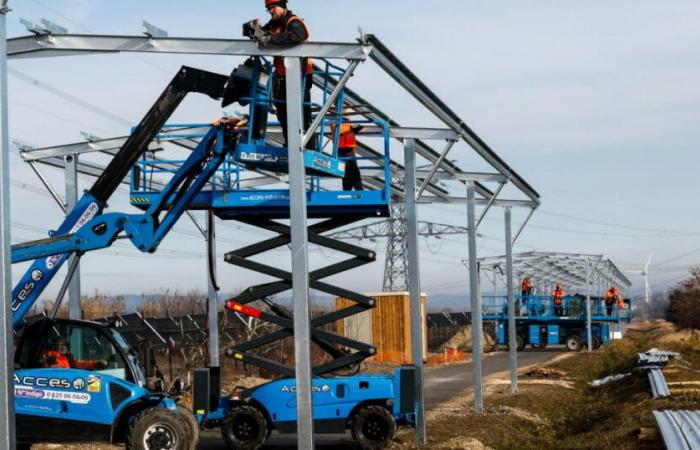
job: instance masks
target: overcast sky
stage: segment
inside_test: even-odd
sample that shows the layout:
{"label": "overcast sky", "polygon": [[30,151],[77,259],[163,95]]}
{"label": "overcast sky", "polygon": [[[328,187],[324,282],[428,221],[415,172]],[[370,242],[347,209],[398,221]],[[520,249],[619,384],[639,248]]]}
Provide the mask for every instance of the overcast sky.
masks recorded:
{"label": "overcast sky", "polygon": [[[674,284],[690,265],[700,265],[698,153],[700,105],[700,32],[700,4],[696,1],[500,1],[447,1],[293,0],[289,6],[309,23],[313,41],[355,42],[358,27],[377,36],[503,158],[542,195],[542,206],[518,241],[515,251],[538,250],[604,254],[624,270],[638,270],[653,252],[650,279],[653,288],[665,288]],[[131,123],[137,123],[179,67],[184,64],[227,74],[242,59],[194,56],[118,54],[10,61],[10,137],[38,147],[81,141],[80,130],[104,137],[125,135]],[[19,17],[38,23],[43,16],[75,33],[141,34],[141,20],[148,20],[175,36],[239,38],[241,22],[265,15],[262,0],[209,1],[10,0],[13,12],[8,15],[8,36],[27,35]],[[204,291],[206,283],[204,244],[184,218],[156,255],[140,255],[126,243],[84,257],[82,273],[83,290],[130,294],[168,289]],[[16,153],[12,155],[13,242],[39,238],[62,221],[60,212]],[[421,240],[423,289],[430,295],[467,293],[467,273],[459,261],[467,256],[465,237]],[[350,86],[405,126],[440,126],[434,118],[369,61],[360,67]],[[503,253],[502,210],[494,208],[483,225],[479,257]],[[174,117],[175,121],[208,122],[222,113],[217,104],[202,98],[187,101]],[[232,223],[219,225],[219,253],[260,239],[255,232]],[[361,291],[381,290],[382,261],[340,277]],[[465,205],[421,207],[419,219],[465,226]],[[220,262],[220,283],[227,293],[262,280]],[[484,169],[464,146],[451,154],[465,170]],[[125,189],[109,203],[112,210],[132,212]],[[311,264],[317,267],[331,255],[312,247]],[[46,175],[62,190],[62,172],[46,167]],[[77,106],[75,98],[104,109],[111,117]],[[287,265],[285,252],[278,252],[266,261]],[[640,294],[640,276],[631,274],[634,294]],[[373,245],[384,259],[383,241]],[[80,188],[87,189],[93,180],[84,178]],[[44,90],[18,73],[40,81]],[[51,94],[57,90],[73,97]],[[23,266],[14,268],[17,278]]]}

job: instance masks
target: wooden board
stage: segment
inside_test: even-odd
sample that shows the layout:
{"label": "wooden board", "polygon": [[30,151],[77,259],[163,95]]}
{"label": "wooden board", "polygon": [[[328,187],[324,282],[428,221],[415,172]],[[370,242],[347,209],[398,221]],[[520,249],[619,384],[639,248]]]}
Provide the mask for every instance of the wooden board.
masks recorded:
{"label": "wooden board", "polygon": [[[371,293],[366,295],[376,300],[376,307],[365,313],[337,322],[337,329],[338,333],[348,337],[370,343],[377,348],[377,354],[371,359],[378,362],[402,363],[411,363],[411,356],[410,301],[407,291],[397,293]],[[423,359],[426,360],[427,350],[427,299],[424,293],[421,297],[423,332]],[[336,308],[341,309],[355,304],[352,300],[341,298],[336,298]],[[369,314],[369,320],[363,316]],[[366,339],[371,335],[371,340]]]}

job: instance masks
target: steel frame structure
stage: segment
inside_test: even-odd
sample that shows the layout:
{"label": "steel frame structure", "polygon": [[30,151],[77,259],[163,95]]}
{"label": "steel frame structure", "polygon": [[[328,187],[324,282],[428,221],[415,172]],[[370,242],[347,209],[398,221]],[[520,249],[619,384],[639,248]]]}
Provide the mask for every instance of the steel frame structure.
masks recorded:
{"label": "steel frame structure", "polygon": [[508,321],[511,376],[511,386],[513,394],[517,392],[517,357],[515,340],[516,334],[514,294],[514,277],[521,279],[526,276],[532,280],[537,290],[546,295],[558,283],[562,283],[570,290],[574,288],[586,293],[586,309],[587,349],[592,351],[592,330],[591,295],[602,296],[609,285],[625,290],[631,286],[631,282],[613,262],[602,255],[531,251],[513,255],[511,247],[505,255],[487,257],[478,259],[479,271],[492,271],[494,287],[496,286],[497,273],[506,268],[506,280],[508,300]]}
{"label": "steel frame structure", "polygon": [[[352,69],[369,58],[445,125],[445,129],[403,128],[349,89],[345,93],[348,106],[362,109],[365,117],[378,116],[392,125],[391,136],[404,144],[404,165],[393,161],[391,181],[369,176],[365,183],[376,188],[390,181],[395,199],[406,202],[412,337],[416,353],[421,347],[419,258],[417,244],[417,203],[466,203],[468,207],[468,227],[472,311],[480,311],[476,247],[476,231],[479,224],[493,205],[506,208],[508,245],[516,240],[540,203],[539,194],[509,166],[415,75],[373,35],[362,36],[358,43],[305,43],[289,49],[260,49],[251,41],[219,39],[171,38],[148,23],[146,36],[125,36],[61,34],[58,28],[33,30],[33,35],[7,40],[7,58],[12,59],[129,52],[254,56],[281,56],[286,57],[289,138],[289,178],[264,174],[249,181],[253,186],[288,181],[290,185],[291,211],[291,239],[293,272],[294,322],[295,335],[299,448],[313,449],[313,427],[311,395],[310,336],[308,294],[309,286],[307,221],[305,203],[305,172],[301,157],[305,144],[316,130],[312,127],[305,135],[301,130],[301,87],[289,81],[301,78],[300,59],[306,57],[346,60]],[[89,151],[108,152],[118,146],[118,139],[104,140],[23,152],[23,157],[66,168],[64,156]],[[465,144],[494,169],[493,173],[464,172],[446,157],[458,142]],[[422,405],[422,358],[414,356],[418,376],[417,383],[418,414],[416,439],[420,444],[427,441]],[[3,241],[4,272],[9,273],[9,210],[3,207],[0,211]],[[511,207],[524,207],[530,211],[513,238],[510,233],[510,211]],[[480,358],[474,358],[475,409],[482,412]],[[9,176],[4,161],[0,178],[0,195],[4,205],[7,200]],[[87,165],[74,158],[73,162],[77,173],[98,175],[101,168]],[[501,198],[502,189],[508,184],[514,186],[524,199]],[[7,417],[1,417],[4,426],[11,422],[12,403],[10,396],[1,398]],[[3,51],[0,60],[0,88],[6,89],[6,66]],[[466,189],[466,196],[455,195],[443,187],[446,182],[452,182],[459,189]],[[423,141],[428,140],[445,140],[445,147],[438,152]],[[7,126],[2,126],[3,159],[8,157]],[[429,171],[416,170],[418,155],[432,164]],[[338,81],[325,109],[330,108],[335,94],[347,79]],[[0,375],[9,391],[10,383],[9,366]],[[358,154],[373,154],[371,146],[359,145]],[[6,95],[2,95],[2,121],[6,125]],[[479,315],[473,318],[475,333],[482,328]],[[177,140],[176,144],[192,148],[196,143]],[[6,332],[0,346],[6,350],[9,343]],[[5,276],[4,285],[7,297],[10,280]],[[0,37],[4,37],[4,19],[0,24]],[[487,182],[496,182],[495,188],[486,187]],[[477,217],[476,206],[484,207]],[[8,438],[12,443],[12,433],[4,433]],[[4,18],[6,0],[2,0]]]}

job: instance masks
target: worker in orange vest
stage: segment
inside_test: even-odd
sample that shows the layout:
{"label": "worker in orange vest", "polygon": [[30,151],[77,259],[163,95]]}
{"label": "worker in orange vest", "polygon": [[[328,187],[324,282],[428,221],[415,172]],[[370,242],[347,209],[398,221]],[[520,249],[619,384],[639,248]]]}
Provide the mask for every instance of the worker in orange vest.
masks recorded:
{"label": "worker in orange vest", "polygon": [[54,344],[54,349],[46,351],[44,356],[45,366],[51,368],[63,368],[68,369],[73,368],[87,370],[95,370],[104,369],[107,365],[106,361],[102,360],[73,360],[68,348],[67,341],[63,338],[57,338]]}
{"label": "worker in orange vest", "polygon": [[563,298],[566,294],[561,285],[560,284],[556,284],[555,288],[552,294],[553,301],[555,313],[558,316],[563,316],[564,314]]}
{"label": "worker in orange vest", "polygon": [[[309,30],[303,20],[287,8],[287,0],[265,0],[265,7],[272,19],[262,27],[258,18],[243,24],[243,34],[256,40],[262,48],[276,47],[288,47],[300,44],[308,40],[310,36]],[[273,99],[278,119],[282,128],[286,147],[288,140],[286,93],[286,70],[283,57],[274,57]],[[311,105],[311,92],[313,68],[313,61],[309,58],[303,58],[302,65],[303,98],[303,126],[305,132],[312,122]]]}
{"label": "worker in orange vest", "polygon": [[617,288],[613,285],[606,293],[605,300],[607,316],[613,316],[613,309],[616,304],[620,307],[621,302],[624,306],[624,304]]}
{"label": "worker in orange vest", "polygon": [[[341,123],[339,131],[339,137],[337,146],[338,150],[338,155],[341,157],[351,158],[356,156],[355,151],[357,147],[356,135],[363,127],[357,124]],[[359,191],[363,190],[363,185],[357,161],[356,159],[345,160],[345,172],[342,182],[343,190],[348,191],[355,190]],[[336,134],[336,129],[335,125],[331,125],[332,136],[335,138]]]}
{"label": "worker in orange vest", "polygon": [[536,312],[533,308],[534,305],[529,305],[530,301],[529,297],[532,295],[533,287],[529,277],[526,276],[522,279],[521,284],[521,296],[520,301],[523,307],[523,312],[533,316]]}
{"label": "worker in orange vest", "polygon": [[529,277],[528,278],[527,276],[522,279],[521,284],[521,294],[523,297],[530,296],[532,293],[533,286]]}

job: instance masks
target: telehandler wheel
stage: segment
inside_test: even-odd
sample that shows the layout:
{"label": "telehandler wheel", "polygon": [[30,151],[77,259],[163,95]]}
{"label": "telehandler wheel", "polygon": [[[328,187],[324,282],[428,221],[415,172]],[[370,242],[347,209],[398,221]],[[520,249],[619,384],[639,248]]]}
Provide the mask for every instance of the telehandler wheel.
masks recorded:
{"label": "telehandler wheel", "polygon": [[[517,335],[516,336],[516,350],[519,351],[523,351],[526,345],[524,340],[521,336]],[[505,347],[508,351],[510,348],[510,346],[508,342]]]}
{"label": "telehandler wheel", "polygon": [[360,448],[370,450],[377,450],[386,448],[390,446],[393,440],[396,429],[396,423],[392,415],[384,407],[373,405],[361,408],[355,415],[352,420],[352,435],[355,442]]}
{"label": "telehandler wheel", "polygon": [[268,425],[266,420],[262,413],[255,407],[248,405],[242,405],[233,408],[224,422],[221,429],[223,438],[229,448],[239,450],[255,450],[260,448],[264,443],[268,436]]}
{"label": "telehandler wheel", "polygon": [[189,430],[190,442],[190,447],[186,450],[196,450],[199,440],[200,428],[199,424],[191,411],[184,406],[178,405],[178,416],[183,422],[187,430]]}
{"label": "telehandler wheel", "polygon": [[594,336],[592,339],[592,343],[593,349],[599,349],[601,346],[601,341],[599,338]]}
{"label": "telehandler wheel", "polygon": [[565,345],[568,350],[576,352],[581,350],[583,343],[581,337],[577,335],[570,335],[566,337],[565,341]]}
{"label": "telehandler wheel", "polygon": [[171,411],[160,408],[150,408],[141,412],[134,418],[129,427],[126,438],[126,446],[127,450],[189,450],[191,445],[189,433],[184,421]]}

